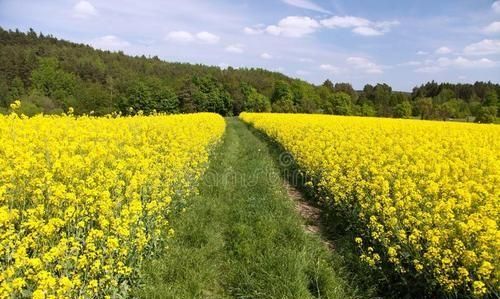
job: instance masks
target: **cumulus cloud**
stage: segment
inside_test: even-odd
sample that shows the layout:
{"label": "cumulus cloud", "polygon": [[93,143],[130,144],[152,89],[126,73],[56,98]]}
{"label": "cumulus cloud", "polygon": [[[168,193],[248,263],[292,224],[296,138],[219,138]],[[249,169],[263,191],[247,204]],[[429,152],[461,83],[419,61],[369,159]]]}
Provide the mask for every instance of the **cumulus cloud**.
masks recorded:
{"label": "cumulus cloud", "polygon": [[220,38],[220,37],[214,34],[204,31],[203,31],[196,34],[197,39],[205,43],[211,44],[215,44],[219,42]]}
{"label": "cumulus cloud", "polygon": [[94,16],[97,16],[97,11],[93,5],[89,2],[84,0],[77,2],[73,7],[73,16],[77,18],[86,18]]}
{"label": "cumulus cloud", "polygon": [[264,32],[264,30],[258,27],[245,27],[243,30],[245,34],[252,35],[256,35],[260,34]]}
{"label": "cumulus cloud", "polygon": [[383,73],[382,66],[379,65],[373,62],[366,58],[362,57],[348,57],[346,61],[355,68],[364,71],[365,73],[372,74],[379,74]]}
{"label": "cumulus cloud", "polygon": [[114,35],[107,35],[98,38],[91,41],[90,44],[96,48],[113,51],[122,50],[130,46],[130,43]]}
{"label": "cumulus cloud", "polygon": [[446,57],[442,57],[437,60],[437,64],[441,67],[448,67],[453,66],[451,67],[472,68],[484,68],[493,67],[497,65],[497,63],[496,62],[486,58],[476,59],[478,60],[472,60],[459,56],[459,57],[452,59]]}
{"label": "cumulus cloud", "polygon": [[448,54],[452,52],[453,51],[449,48],[445,46],[442,46],[435,50],[435,53],[438,54],[444,55],[442,54]]}
{"label": "cumulus cloud", "polygon": [[464,53],[468,55],[485,55],[500,54],[500,40],[485,39],[481,41],[476,43],[474,43],[469,45],[464,48]]}
{"label": "cumulus cloud", "polygon": [[364,18],[352,16],[334,16],[329,18],[321,20],[320,22],[324,27],[332,29],[341,28],[352,28],[352,32],[360,35],[367,36],[377,36],[382,35],[390,31],[392,27],[396,26],[400,24],[398,21],[387,21],[375,22]]}
{"label": "cumulus cloud", "polygon": [[284,3],[297,7],[301,8],[315,11],[325,13],[332,13],[311,1],[307,0],[282,0]]}
{"label": "cumulus cloud", "polygon": [[497,13],[500,13],[500,1],[496,1],[491,5],[493,6],[491,6],[493,10]]}
{"label": "cumulus cloud", "polygon": [[400,24],[398,21],[388,21],[374,22],[367,19],[353,16],[334,16],[319,21],[313,18],[305,16],[289,16],[282,19],[275,25],[270,25],[266,27],[261,25],[250,27],[245,27],[243,30],[244,33],[250,35],[257,35],[265,32],[272,35],[278,35],[290,37],[301,37],[315,32],[321,28],[338,29],[336,28],[352,29],[352,32],[359,35],[368,36],[377,36],[382,35],[390,31],[392,27],[396,26]]}
{"label": "cumulus cloud", "polygon": [[489,25],[484,28],[483,27],[483,32],[489,34],[500,33],[500,21],[496,21],[489,24]]}
{"label": "cumulus cloud", "polygon": [[327,71],[332,74],[336,74],[340,73],[340,68],[337,67],[333,65],[329,64],[322,64],[318,67],[322,70]]}
{"label": "cumulus cloud", "polygon": [[271,55],[267,53],[263,53],[259,56],[263,59],[271,59],[273,58],[272,55]]}
{"label": "cumulus cloud", "polygon": [[225,51],[232,53],[242,53],[244,52],[243,47],[243,45],[239,44],[233,44],[235,45],[230,45],[225,48]]}
{"label": "cumulus cloud", "polygon": [[474,59],[470,59],[460,56],[455,58],[441,57],[436,60],[426,60],[425,65],[421,67],[416,69],[415,72],[426,73],[433,73],[445,70],[451,68],[463,69],[466,68],[489,68],[493,67],[498,66],[498,62],[486,58]]}
{"label": "cumulus cloud", "polygon": [[308,34],[315,32],[320,26],[319,22],[314,19],[304,16],[289,16],[279,21],[278,25],[271,25],[266,27],[265,30],[268,33],[274,35],[280,35],[288,37],[301,37]]}
{"label": "cumulus cloud", "polygon": [[420,50],[419,52],[418,50],[416,54],[419,55],[427,55],[428,53],[428,52]]}
{"label": "cumulus cloud", "polygon": [[184,43],[191,42],[195,40],[195,37],[190,32],[184,31],[172,31],[168,33],[166,37],[166,40],[176,42]]}
{"label": "cumulus cloud", "polygon": [[352,31],[360,35],[367,36],[377,36],[382,35],[384,34],[380,31],[370,27],[357,27],[352,30]]}
{"label": "cumulus cloud", "polygon": [[327,19],[321,20],[321,24],[326,27],[329,28],[344,28],[359,27],[363,27],[370,26],[371,22],[368,20],[363,18],[351,16],[334,16],[332,17]]}
{"label": "cumulus cloud", "polygon": [[214,44],[219,43],[220,37],[214,34],[204,31],[194,34],[190,33],[189,31],[172,31],[168,33],[165,38],[167,41],[179,43],[188,43],[196,41],[209,44]]}

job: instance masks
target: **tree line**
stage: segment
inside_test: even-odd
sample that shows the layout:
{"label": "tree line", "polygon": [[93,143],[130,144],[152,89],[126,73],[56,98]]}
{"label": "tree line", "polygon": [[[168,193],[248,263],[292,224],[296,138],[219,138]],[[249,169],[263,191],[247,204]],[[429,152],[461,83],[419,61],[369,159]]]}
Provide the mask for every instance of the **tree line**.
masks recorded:
{"label": "tree line", "polygon": [[0,112],[7,113],[9,104],[18,98],[22,100],[21,112],[27,115],[39,113],[60,113],[72,106],[76,114],[88,114],[103,115],[116,111],[126,114],[162,112],[171,113],[185,113],[203,111],[216,112],[226,116],[237,115],[243,111],[266,112],[315,113],[408,118],[415,117],[426,119],[462,119],[480,122],[495,122],[499,109],[500,85],[489,82],[477,82],[473,84],[458,84],[429,82],[413,89],[411,93],[393,91],[388,84],[365,85],[362,91],[357,91],[348,83],[334,83],[329,80],[318,86],[301,80],[288,77],[280,73],[257,68],[225,68],[195,64],[165,62],[156,57],[130,56],[123,53],[97,50],[87,45],[74,43],[33,31],[5,30],[0,27]]}

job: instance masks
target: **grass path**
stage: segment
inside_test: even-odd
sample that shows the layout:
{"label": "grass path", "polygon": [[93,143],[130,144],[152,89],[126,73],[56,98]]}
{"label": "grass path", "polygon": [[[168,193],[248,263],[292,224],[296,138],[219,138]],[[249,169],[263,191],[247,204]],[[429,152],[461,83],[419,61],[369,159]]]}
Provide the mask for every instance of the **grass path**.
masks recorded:
{"label": "grass path", "polygon": [[345,278],[338,259],[324,244],[317,235],[305,232],[302,220],[294,208],[294,203],[288,197],[276,163],[267,144],[252,133],[245,124],[236,119],[228,119],[224,142],[212,158],[210,166],[200,185],[200,195],[190,199],[186,211],[174,217],[172,224],[176,232],[175,237],[168,241],[168,248],[163,256],[147,264],[143,271],[146,284],[135,294],[141,298],[353,298],[355,293]]}

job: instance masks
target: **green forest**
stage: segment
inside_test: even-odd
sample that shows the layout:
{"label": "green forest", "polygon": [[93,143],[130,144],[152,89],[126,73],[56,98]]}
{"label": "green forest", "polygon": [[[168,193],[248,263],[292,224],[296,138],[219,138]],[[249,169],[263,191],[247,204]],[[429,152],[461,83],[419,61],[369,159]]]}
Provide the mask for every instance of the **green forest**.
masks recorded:
{"label": "green forest", "polygon": [[72,107],[76,114],[103,115],[118,111],[125,114],[164,112],[169,113],[186,113],[202,111],[216,112],[225,116],[238,115],[241,111],[311,113],[448,120],[453,119],[486,123],[496,122],[500,105],[500,85],[489,82],[476,82],[472,84],[457,84],[429,82],[415,88],[410,92],[394,91],[388,84],[365,85],[363,90],[356,90],[348,83],[326,81],[318,86],[274,72],[256,68],[224,68],[195,64],[166,62],[156,57],[130,56],[120,52],[101,51],[84,44],[78,44],[39,33],[31,29],[27,32],[0,29],[0,113],[9,113],[9,104],[18,99],[23,103],[19,111],[27,115],[33,115],[38,113],[59,114]]}

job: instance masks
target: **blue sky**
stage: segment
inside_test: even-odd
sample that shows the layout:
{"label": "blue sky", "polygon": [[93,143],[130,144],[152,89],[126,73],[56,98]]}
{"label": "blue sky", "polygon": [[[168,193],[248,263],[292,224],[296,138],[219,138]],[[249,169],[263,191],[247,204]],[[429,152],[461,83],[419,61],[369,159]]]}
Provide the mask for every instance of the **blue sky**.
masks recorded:
{"label": "blue sky", "polygon": [[238,67],[260,67],[277,71],[318,84],[328,78],[335,82],[351,82],[358,90],[368,83],[386,82],[398,90],[406,90],[430,80],[455,82],[500,81],[500,1],[482,0],[458,1],[444,0],[440,1],[352,0],[260,0],[256,1],[202,0],[163,1],[159,0],[52,0],[0,0],[0,25],[4,28],[26,30],[30,28],[73,41],[87,43],[102,49],[119,50],[136,55],[157,55],[164,60]]}

